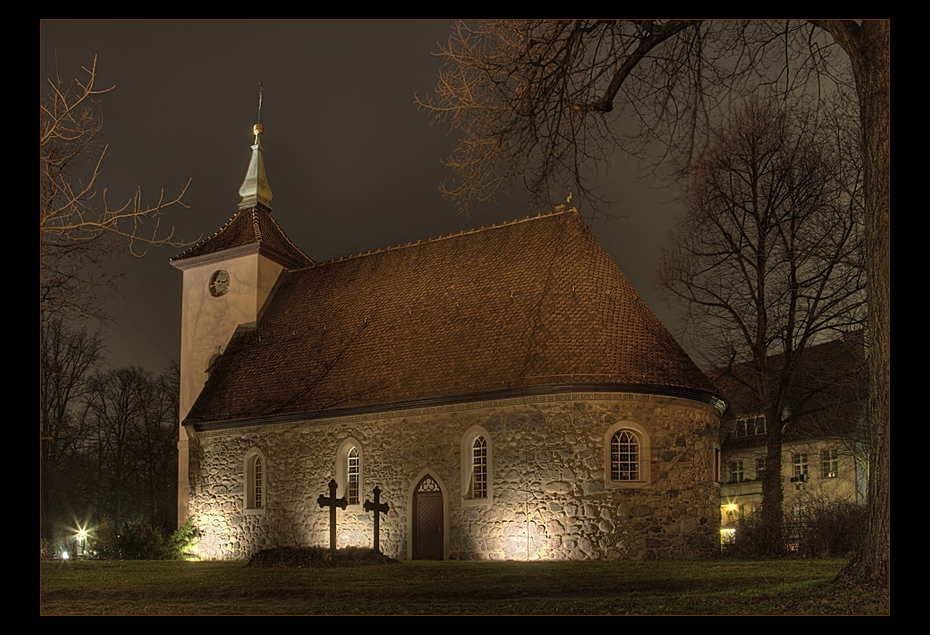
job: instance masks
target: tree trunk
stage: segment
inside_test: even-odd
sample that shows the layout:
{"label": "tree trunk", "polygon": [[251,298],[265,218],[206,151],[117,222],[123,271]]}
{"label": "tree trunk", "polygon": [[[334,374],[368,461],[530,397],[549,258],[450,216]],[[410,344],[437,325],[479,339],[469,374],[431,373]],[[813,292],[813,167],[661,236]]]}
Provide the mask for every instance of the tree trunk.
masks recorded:
{"label": "tree trunk", "polygon": [[850,56],[859,96],[863,152],[868,289],[869,345],[869,405],[867,422],[869,443],[868,526],[866,542],[857,557],[843,573],[888,583],[890,571],[890,20],[866,20],[859,26],[847,21],[826,23],[826,27]]}
{"label": "tree trunk", "polygon": [[783,490],[782,443],[783,424],[777,410],[768,408],[765,412],[767,431],[767,442],[766,463],[762,486],[762,526],[765,532],[765,543],[771,555],[782,555],[785,549],[784,532],[784,512],[783,508],[784,494]]}
{"label": "tree trunk", "polygon": [[858,574],[887,582],[890,570],[890,21],[869,21],[863,23],[859,62],[854,61],[860,103],[864,150],[869,314],[869,375],[870,381],[869,428],[870,450],[867,541],[857,563]]}

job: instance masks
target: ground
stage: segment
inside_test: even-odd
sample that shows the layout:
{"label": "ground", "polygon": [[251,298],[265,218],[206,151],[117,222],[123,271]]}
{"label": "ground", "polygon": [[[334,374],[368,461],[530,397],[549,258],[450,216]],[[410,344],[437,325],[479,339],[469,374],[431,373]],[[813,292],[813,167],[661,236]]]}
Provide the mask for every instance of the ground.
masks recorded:
{"label": "ground", "polygon": [[842,559],[812,560],[741,560],[725,558],[712,560],[633,562],[628,561],[467,563],[463,562],[407,562],[399,565],[338,569],[248,568],[241,562],[46,562],[41,564],[40,613],[44,615],[81,614],[215,615],[220,614],[774,614],[890,614],[890,593],[882,588],[838,587],[832,581],[846,561]]}

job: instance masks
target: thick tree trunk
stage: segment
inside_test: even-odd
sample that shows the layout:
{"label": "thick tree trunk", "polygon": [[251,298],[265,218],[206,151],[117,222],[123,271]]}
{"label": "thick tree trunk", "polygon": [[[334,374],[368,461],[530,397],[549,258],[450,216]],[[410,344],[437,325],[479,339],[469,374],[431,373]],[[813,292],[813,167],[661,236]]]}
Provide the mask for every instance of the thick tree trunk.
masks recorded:
{"label": "thick tree trunk", "polygon": [[869,316],[869,372],[870,388],[868,418],[869,455],[868,528],[866,542],[861,552],[846,570],[845,574],[887,582],[890,574],[890,20],[866,20],[860,26],[848,21],[826,22],[822,24],[849,54],[856,81],[860,105],[863,151]]}
{"label": "thick tree trunk", "polygon": [[860,102],[864,149],[869,316],[869,366],[870,388],[869,422],[870,456],[868,500],[868,538],[857,563],[858,574],[874,579],[888,581],[890,565],[890,21],[863,22],[859,61],[854,63]]}
{"label": "thick tree trunk", "polygon": [[784,526],[782,460],[783,426],[776,410],[769,409],[765,411],[767,430],[767,444],[766,463],[762,486],[762,523],[765,533],[766,545],[772,555],[779,555],[785,552]]}

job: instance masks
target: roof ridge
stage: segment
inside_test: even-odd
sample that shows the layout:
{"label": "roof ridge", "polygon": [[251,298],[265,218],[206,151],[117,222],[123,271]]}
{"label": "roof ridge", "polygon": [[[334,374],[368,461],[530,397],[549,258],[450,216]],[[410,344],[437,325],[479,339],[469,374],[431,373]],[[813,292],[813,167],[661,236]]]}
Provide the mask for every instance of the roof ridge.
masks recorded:
{"label": "roof ridge", "polygon": [[259,242],[261,242],[263,238],[260,225],[260,219],[257,206],[253,206],[249,208],[252,216],[252,224],[256,240]]}
{"label": "roof ridge", "polygon": [[511,226],[527,222],[569,213],[573,213],[580,216],[576,208],[560,205],[550,212],[542,212],[538,214],[475,228],[467,229],[445,235],[419,240],[341,256],[317,263],[313,266],[319,266],[392,251],[433,243],[445,240]]}
{"label": "roof ridge", "polygon": [[[307,255],[301,248],[290,239],[273,216],[270,209],[268,209],[268,215],[277,228],[279,234],[287,243],[291,247],[304,257],[311,265],[315,264],[312,258]],[[258,205],[253,207],[257,212]],[[262,240],[262,236],[258,239]],[[297,267],[301,269],[305,267]]]}

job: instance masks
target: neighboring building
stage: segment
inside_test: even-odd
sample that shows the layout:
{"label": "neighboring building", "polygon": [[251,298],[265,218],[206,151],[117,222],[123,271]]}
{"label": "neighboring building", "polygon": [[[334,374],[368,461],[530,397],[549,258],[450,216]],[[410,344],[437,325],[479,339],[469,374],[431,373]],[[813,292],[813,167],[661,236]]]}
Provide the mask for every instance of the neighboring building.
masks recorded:
{"label": "neighboring building", "polygon": [[[867,392],[862,331],[856,331],[836,340],[808,348],[801,357],[795,388],[792,392],[790,418],[784,429],[782,451],[782,473],[785,511],[795,518],[802,518],[805,508],[831,502],[864,503],[867,471],[865,451],[858,439]],[[768,426],[759,397],[758,382],[752,380],[749,364],[708,374],[730,406],[721,426],[722,470],[723,484],[721,488],[721,525],[724,541],[734,531],[738,522],[760,509],[762,501],[762,477],[766,464]]]}
{"label": "neighboring building", "polygon": [[724,407],[714,388],[633,289],[573,208],[415,243],[314,263],[289,241],[273,219],[258,127],[238,213],[217,233],[171,261],[183,274],[179,517],[191,517],[202,533],[201,554],[208,558],[245,558],[267,546],[328,544],[329,514],[316,503],[334,477],[349,507],[338,511],[338,545],[371,545],[373,520],[362,504],[377,485],[391,509],[381,520],[382,551],[397,558],[478,559],[616,558],[691,558],[716,553],[719,528],[717,469],[719,418]]}

